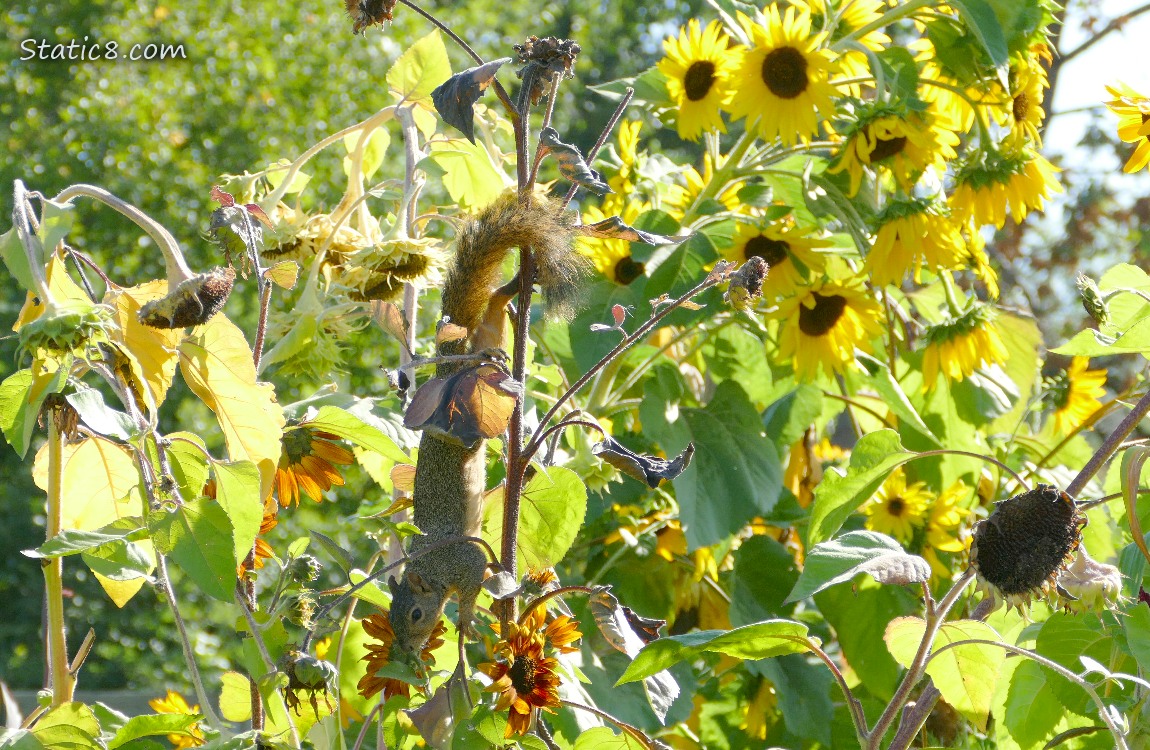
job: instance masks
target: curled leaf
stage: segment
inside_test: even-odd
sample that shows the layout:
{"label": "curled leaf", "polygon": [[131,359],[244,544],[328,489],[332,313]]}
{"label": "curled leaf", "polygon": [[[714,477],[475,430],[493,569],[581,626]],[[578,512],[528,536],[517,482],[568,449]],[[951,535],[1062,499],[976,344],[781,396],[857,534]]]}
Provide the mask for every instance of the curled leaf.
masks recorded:
{"label": "curled leaf", "polygon": [[410,493],[414,491],[416,467],[410,464],[396,464],[390,471],[390,478],[396,490]]}
{"label": "curled leaf", "polygon": [[589,167],[577,148],[559,140],[558,132],[551,127],[542,129],[539,139],[541,144],[547,147],[558,163],[560,172],[565,179],[587,188],[598,195],[602,195],[613,192],[607,183],[603,181],[600,174]]}
{"label": "curled leaf", "polygon": [[687,447],[676,457],[671,460],[635,453],[612,438],[608,438],[592,447],[592,453],[599,456],[611,465],[631,477],[644,482],[651,488],[656,488],[662,480],[676,478],[689,466],[695,450],[693,443],[688,443]]}
{"label": "curled leaf", "polygon": [[484,363],[463,370],[448,378],[433,378],[418,389],[404,418],[404,425],[411,429],[423,429],[454,442],[472,446],[482,439],[493,438],[503,433],[506,429],[516,402],[521,392],[521,387],[502,366],[491,363]]}
{"label": "curled leaf", "polygon": [[401,312],[394,303],[372,300],[371,307],[373,320],[387,333],[406,346],[406,326]]}
{"label": "curled leaf", "polygon": [[620,216],[613,216],[592,224],[583,224],[575,227],[576,231],[586,236],[605,239],[619,239],[653,245],[677,244],[689,239],[692,235],[674,237],[652,233],[637,229],[626,224]]}
{"label": "curled leaf", "polygon": [[264,276],[281,288],[287,290],[293,289],[297,282],[299,273],[299,265],[294,261],[287,260],[278,262],[264,271]]}
{"label": "curled leaf", "polygon": [[512,58],[500,58],[455,74],[432,91],[432,99],[436,110],[446,123],[458,129],[474,144],[474,105],[484,90],[492,83],[499,68]]}
{"label": "curled leaf", "polygon": [[[589,598],[589,607],[601,633],[610,645],[634,659],[645,645],[659,638],[658,629],[667,622],[637,616],[633,611],[622,605],[610,592],[609,587],[600,587]],[[644,688],[651,706],[661,722],[665,720],[667,712],[679,693],[679,687],[669,671],[664,670],[647,676],[644,680]]]}
{"label": "curled leaf", "polygon": [[435,339],[437,346],[465,339],[468,335],[468,329],[453,323],[446,323],[438,328]]}

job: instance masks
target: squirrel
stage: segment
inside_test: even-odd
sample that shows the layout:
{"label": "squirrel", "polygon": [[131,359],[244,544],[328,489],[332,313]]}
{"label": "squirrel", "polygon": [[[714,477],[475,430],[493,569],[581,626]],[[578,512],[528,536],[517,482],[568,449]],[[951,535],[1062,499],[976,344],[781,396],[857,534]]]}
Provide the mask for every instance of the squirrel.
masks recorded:
{"label": "squirrel", "polygon": [[[468,331],[466,338],[440,343],[439,356],[475,353],[502,347],[507,305],[518,291],[517,279],[501,287],[503,261],[513,247],[531,247],[536,254],[537,282],[543,291],[545,309],[551,314],[570,315],[586,260],[573,251],[573,225],[556,203],[537,196],[522,200],[512,191],[495,200],[462,228],[457,237],[457,250],[446,275],[442,296],[442,317]],[[417,657],[438,621],[451,594],[459,598],[458,627],[461,638],[474,635],[472,624],[475,603],[487,570],[486,552],[475,543],[462,541],[410,560],[400,580],[389,578],[392,601],[389,619],[395,635],[395,645],[410,657]],[[484,440],[469,448],[427,431],[421,436],[413,494],[414,524],[424,533],[411,539],[409,555],[448,539],[480,536],[486,477]],[[438,363],[435,376],[448,377],[468,365],[455,361]]]}

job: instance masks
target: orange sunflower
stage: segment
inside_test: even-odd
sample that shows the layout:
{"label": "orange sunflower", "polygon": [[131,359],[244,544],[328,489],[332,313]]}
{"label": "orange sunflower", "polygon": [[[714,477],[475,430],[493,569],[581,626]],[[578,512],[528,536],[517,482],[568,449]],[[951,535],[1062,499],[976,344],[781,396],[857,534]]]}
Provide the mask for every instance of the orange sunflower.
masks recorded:
{"label": "orange sunflower", "polygon": [[281,506],[298,505],[302,493],[316,502],[322,502],[324,492],[335,486],[342,486],[344,481],[336,466],[353,464],[355,455],[348,449],[333,442],[339,439],[336,435],[311,428],[304,424],[297,424],[285,430],[282,440],[282,450],[275,476],[277,494]]}
{"label": "orange sunflower", "polygon": [[[274,550],[267,541],[261,537],[271,531],[277,524],[278,506],[270,494],[264,501],[263,514],[259,534],[255,539],[252,569],[258,570],[264,566],[264,560],[274,557]],[[244,570],[248,569],[245,562],[240,564],[239,576],[242,577]]]}
{"label": "orange sunflower", "polygon": [[535,709],[541,709],[553,713],[552,708],[561,704],[558,692],[559,678],[556,672],[557,659],[545,656],[548,642],[558,651],[564,653],[578,651],[577,647],[569,645],[581,637],[577,622],[566,616],[557,617],[544,628],[547,614],[544,607],[536,607],[522,617],[519,623],[510,623],[508,636],[498,643],[495,650],[501,657],[497,662],[480,664],[477,668],[493,680],[487,691],[499,694],[495,710],[509,709],[508,725],[505,736],[522,735],[529,730]]}
{"label": "orange sunflower", "polygon": [[[391,660],[391,648],[395,638],[387,611],[367,616],[361,623],[366,633],[379,642],[366,644],[367,652],[360,660],[368,662],[364,675],[357,684],[358,693],[365,698],[369,698],[383,691],[385,701],[396,695],[410,696],[411,685],[398,679],[380,676],[378,672]],[[420,660],[424,663],[431,663],[433,651],[443,645],[446,627],[441,617],[420,654]]]}

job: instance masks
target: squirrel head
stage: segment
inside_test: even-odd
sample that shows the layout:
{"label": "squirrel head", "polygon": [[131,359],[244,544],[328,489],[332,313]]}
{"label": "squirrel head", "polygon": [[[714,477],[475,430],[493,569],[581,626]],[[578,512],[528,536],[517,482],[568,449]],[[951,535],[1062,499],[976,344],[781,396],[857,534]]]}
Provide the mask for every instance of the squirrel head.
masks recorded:
{"label": "squirrel head", "polygon": [[441,618],[448,594],[444,586],[439,585],[411,570],[407,570],[400,582],[390,576],[388,583],[392,598],[389,620],[395,636],[394,645],[409,655],[418,654],[427,642],[435,626]]}

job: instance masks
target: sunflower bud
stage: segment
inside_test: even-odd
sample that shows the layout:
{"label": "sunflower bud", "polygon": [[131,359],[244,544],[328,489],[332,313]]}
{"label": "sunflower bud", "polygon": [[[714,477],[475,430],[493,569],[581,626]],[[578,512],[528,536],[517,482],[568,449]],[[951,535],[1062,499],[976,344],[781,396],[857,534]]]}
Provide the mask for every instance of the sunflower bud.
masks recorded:
{"label": "sunflower bud", "polygon": [[1122,589],[1122,576],[1120,570],[1115,566],[1098,562],[1089,556],[1085,547],[1080,547],[1074,560],[1067,569],[1060,573],[1057,580],[1059,590],[1064,596],[1063,604],[1068,610],[1079,613],[1107,609],[1115,609]]}
{"label": "sunflower bud", "polygon": [[1083,307],[1097,325],[1108,325],[1111,319],[1108,306],[1099,288],[1094,280],[1083,274],[1079,274],[1076,279],[1076,285],[1079,291]]}
{"label": "sunflower bud", "polygon": [[288,708],[296,711],[297,715],[301,715],[299,693],[307,693],[314,711],[318,717],[317,694],[322,693],[329,711],[333,710],[327,694],[334,690],[338,680],[338,672],[332,664],[308,655],[304,655],[297,651],[289,651],[278,663],[278,668],[288,676],[289,681],[285,691],[285,697]]}
{"label": "sunflower bud", "polygon": [[314,624],[313,618],[315,611],[315,601],[311,591],[304,591],[288,598],[285,616],[288,621],[302,628],[311,629]]}
{"label": "sunflower bud", "polygon": [[288,574],[292,581],[296,583],[307,583],[316,580],[322,568],[322,564],[312,555],[304,554],[292,561],[288,569]]}

